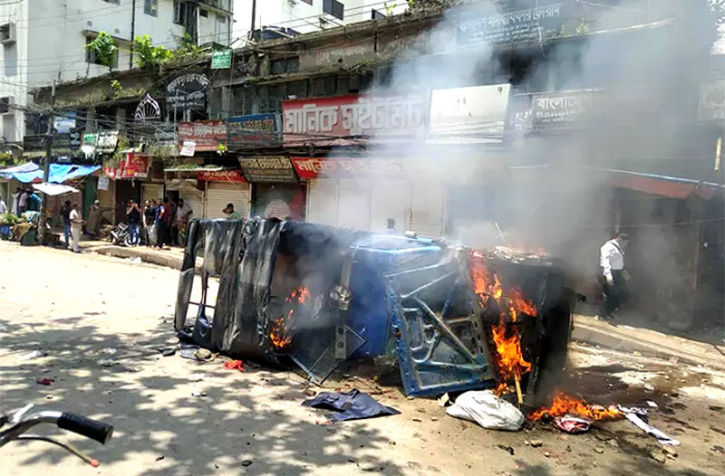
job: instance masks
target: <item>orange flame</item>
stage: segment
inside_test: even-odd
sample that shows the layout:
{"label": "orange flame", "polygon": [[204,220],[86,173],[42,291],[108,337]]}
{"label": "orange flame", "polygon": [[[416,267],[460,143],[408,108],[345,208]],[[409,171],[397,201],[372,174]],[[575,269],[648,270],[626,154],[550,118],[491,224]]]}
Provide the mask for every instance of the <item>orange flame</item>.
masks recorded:
{"label": "orange flame", "polygon": [[552,405],[545,408],[541,408],[528,415],[528,419],[536,421],[541,419],[545,415],[552,417],[560,417],[568,415],[594,420],[607,420],[620,419],[624,417],[623,413],[614,406],[607,408],[595,405],[589,405],[584,401],[566,393],[560,392],[555,395]]}
{"label": "orange flame", "polygon": [[309,289],[304,286],[294,290],[284,301],[290,303],[292,307],[287,315],[272,321],[272,327],[269,335],[271,343],[275,348],[283,350],[287,349],[291,346],[292,340],[290,333],[292,322],[292,317],[296,307],[300,304],[304,303],[311,295]]}
{"label": "orange flame", "polygon": [[501,309],[498,324],[492,328],[492,337],[496,346],[499,382],[495,392],[501,394],[506,390],[513,379],[520,379],[522,375],[531,371],[532,365],[523,358],[520,337],[517,331],[511,332],[506,325],[506,309],[512,322],[516,322],[520,313],[524,313],[532,317],[537,315],[537,310],[533,302],[525,300],[519,290],[511,289],[504,292],[502,284],[498,274],[489,271],[485,258],[474,251],[471,255],[471,275],[474,285],[475,292],[481,299],[480,304],[483,308],[490,298],[496,301]]}

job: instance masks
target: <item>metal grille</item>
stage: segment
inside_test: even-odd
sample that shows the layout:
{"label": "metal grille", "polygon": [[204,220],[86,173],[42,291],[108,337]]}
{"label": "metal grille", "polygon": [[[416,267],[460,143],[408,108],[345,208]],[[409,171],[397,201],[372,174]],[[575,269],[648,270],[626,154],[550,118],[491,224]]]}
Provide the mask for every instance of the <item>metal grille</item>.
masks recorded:
{"label": "metal grille", "polygon": [[310,377],[312,381],[318,384],[323,383],[336,368],[365,344],[366,340],[345,324],[327,337],[315,340],[314,342],[306,341],[301,345],[296,347],[289,355]]}

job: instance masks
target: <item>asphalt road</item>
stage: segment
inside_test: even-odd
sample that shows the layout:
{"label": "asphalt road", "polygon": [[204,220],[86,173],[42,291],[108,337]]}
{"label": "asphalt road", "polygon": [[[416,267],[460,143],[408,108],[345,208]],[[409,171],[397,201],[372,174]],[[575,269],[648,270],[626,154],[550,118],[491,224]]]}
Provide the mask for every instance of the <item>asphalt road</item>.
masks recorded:
{"label": "asphalt road", "polygon": [[[114,423],[116,435],[106,446],[65,433],[58,438],[73,442],[102,462],[95,469],[60,449],[40,442],[14,442],[0,450],[0,472],[4,475],[66,474],[71,475],[263,475],[364,474],[411,475],[435,474],[496,475],[723,475],[725,455],[717,448],[725,446],[725,375],[703,368],[574,345],[570,373],[562,376],[561,386],[597,402],[644,406],[651,400],[660,408],[651,411],[650,423],[682,441],[676,458],[657,463],[650,454],[663,454],[659,444],[626,421],[598,423],[586,435],[566,435],[542,423],[516,433],[493,432],[446,415],[434,400],[409,400],[393,385],[378,400],[402,410],[400,416],[323,426],[324,413],[299,406],[309,390],[304,378],[294,373],[250,368],[244,373],[225,369],[220,362],[198,363],[175,356],[163,357],[156,349],[175,346],[171,321],[178,271],[90,254],[79,255],[0,242],[0,408],[9,409],[33,403],[40,407],[74,411]],[[367,387],[367,383],[344,378],[327,385],[331,388]],[[26,361],[18,358],[37,349],[47,355]],[[55,379],[49,386],[36,384],[37,377]],[[526,445],[535,438],[542,441],[542,447]],[[106,368],[101,360],[114,360],[118,364]],[[203,381],[194,382],[191,375],[204,373]],[[40,433],[58,435],[59,431],[49,428]],[[499,445],[513,447],[513,456]]]}

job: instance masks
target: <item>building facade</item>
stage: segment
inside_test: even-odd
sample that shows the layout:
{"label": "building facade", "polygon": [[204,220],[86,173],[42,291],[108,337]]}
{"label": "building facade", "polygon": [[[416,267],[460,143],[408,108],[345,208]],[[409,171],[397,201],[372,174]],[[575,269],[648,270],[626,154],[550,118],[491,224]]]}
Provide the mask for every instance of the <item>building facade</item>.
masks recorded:
{"label": "building facade", "polygon": [[76,0],[72,2],[52,0],[24,0],[0,4],[0,50],[0,99],[10,109],[3,113],[0,131],[3,141],[20,145],[27,130],[25,112],[32,104],[31,89],[49,85],[54,81],[60,83],[95,77],[109,72],[109,68],[101,65],[85,46],[103,31],[112,36],[118,49],[113,64],[113,71],[124,71],[135,67],[132,51],[134,37],[148,35],[154,44],[171,49],[177,48],[187,36],[200,45],[210,43],[228,45],[231,41],[232,17],[232,5],[230,1],[214,0],[205,1],[187,0]]}

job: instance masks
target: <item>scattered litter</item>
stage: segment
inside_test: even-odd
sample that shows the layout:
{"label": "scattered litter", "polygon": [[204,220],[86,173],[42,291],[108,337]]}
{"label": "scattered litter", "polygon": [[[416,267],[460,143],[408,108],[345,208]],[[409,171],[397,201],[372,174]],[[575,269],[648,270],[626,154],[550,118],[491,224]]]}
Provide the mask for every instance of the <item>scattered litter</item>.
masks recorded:
{"label": "scattered litter", "polygon": [[199,382],[205,380],[206,377],[205,374],[201,373],[195,373],[190,376],[190,381],[195,382]]}
{"label": "scattered litter", "polygon": [[450,397],[448,393],[444,393],[439,399],[438,397],[438,405],[441,407],[445,407],[451,404],[452,403]]}
{"label": "scattered litter", "polygon": [[245,460],[241,462],[241,466],[246,467],[248,467],[254,463],[250,460]]}
{"label": "scattered litter", "polygon": [[123,370],[130,373],[136,373],[141,371],[141,369],[140,367],[132,366],[123,366]]}
{"label": "scattered litter", "polygon": [[531,447],[537,448],[543,446],[543,442],[544,441],[536,439],[538,440],[531,440],[529,443]]}
{"label": "scattered litter", "polygon": [[240,360],[233,360],[224,363],[224,368],[230,370],[232,370],[236,369],[240,372],[244,372],[244,365],[242,361]]}
{"label": "scattered litter", "polygon": [[716,445],[711,448],[711,451],[723,454],[725,454],[725,448],[721,447],[723,446]]}
{"label": "scattered litter", "polygon": [[134,258],[126,258],[134,265],[138,265],[142,263],[142,261],[141,257],[136,257]]}
{"label": "scattered litter", "polygon": [[196,357],[196,353],[200,348],[199,346],[185,343],[180,341],[179,348],[181,357],[192,360],[201,360]]}
{"label": "scattered litter", "polygon": [[664,464],[666,461],[666,457],[661,453],[657,451],[654,450],[650,452],[650,458],[658,462],[659,463]]}
{"label": "scattered litter", "polygon": [[469,391],[458,396],[454,404],[446,409],[447,414],[454,417],[477,422],[482,427],[488,429],[514,431],[519,431],[524,422],[525,417],[514,405],[498,397],[490,390],[483,391]]}
{"label": "scattered litter", "polygon": [[498,448],[503,450],[507,452],[511,455],[513,456],[515,453],[515,451],[513,447],[510,446],[500,445],[501,444],[497,445]]}
{"label": "scattered litter", "polygon": [[553,425],[557,428],[564,432],[572,434],[576,434],[588,432],[591,426],[591,422],[587,420],[569,416],[564,417],[557,417],[553,419]]}
{"label": "scattered litter", "polygon": [[164,460],[165,456],[166,455],[161,455],[157,457],[156,457],[155,461],[159,461]]}
{"label": "scattered litter", "polygon": [[412,418],[412,421],[415,422],[422,422],[422,419],[418,418]]}
{"label": "scattered litter", "polygon": [[644,384],[644,389],[651,392],[655,390],[655,387],[652,385],[648,383]]}
{"label": "scattered litter", "polygon": [[50,394],[46,396],[46,399],[49,400],[53,400],[55,398],[54,395]]}
{"label": "scattered litter", "polygon": [[657,438],[659,442],[665,445],[671,445],[676,446],[680,444],[679,441],[671,438],[656,428],[643,421],[643,419],[633,411],[625,411],[629,409],[622,409],[624,412],[627,419],[650,436]]}
{"label": "scattered litter", "polygon": [[103,367],[113,367],[120,364],[120,362],[116,360],[110,359],[101,359],[97,361],[98,365],[102,366]]}
{"label": "scattered litter", "polygon": [[651,408],[652,408],[656,409],[660,407],[658,407],[657,403],[656,403],[652,401],[647,401],[647,405]]}
{"label": "scattered litter", "polygon": [[321,392],[315,398],[303,401],[302,405],[308,407],[334,410],[338,413],[329,414],[329,418],[334,421],[340,421],[362,419],[388,415],[395,415],[400,413],[397,409],[380,404],[375,399],[368,395],[355,389],[345,392]]}
{"label": "scattered litter", "polygon": [[708,406],[709,410],[717,412],[722,412],[725,408],[720,406]]}
{"label": "scattered litter", "polygon": [[603,449],[599,447],[596,447],[595,446],[594,451],[599,454],[603,454],[604,452],[604,450]]}
{"label": "scattered litter", "polygon": [[48,386],[55,382],[55,379],[51,378],[43,378],[39,377],[36,379],[36,383],[42,385]]}
{"label": "scattered litter", "polygon": [[436,417],[431,417],[431,421],[432,421],[434,422],[440,420]]}
{"label": "scattered litter", "polygon": [[207,392],[205,391],[196,391],[192,392],[192,394],[193,397],[205,397],[207,396]]}
{"label": "scattered litter", "polygon": [[106,348],[104,348],[100,350],[100,353],[108,355],[113,355],[117,353],[117,349],[110,347]]}
{"label": "scattered litter", "polygon": [[546,451],[545,453],[544,451],[544,456],[548,458],[551,456],[550,452]]}
{"label": "scattered litter", "polygon": [[176,351],[174,348],[160,348],[156,350],[161,353],[163,357],[169,357],[175,355]]}
{"label": "scattered litter", "polygon": [[631,353],[635,356],[641,356],[642,354],[638,351],[634,351]]}
{"label": "scattered litter", "polygon": [[670,446],[663,446],[662,449],[663,453],[668,457],[672,459],[676,458],[678,457],[678,453],[675,449]]}
{"label": "scattered litter", "polygon": [[20,361],[25,361],[30,360],[44,356],[44,353],[39,350],[34,350],[36,351],[33,351],[18,357],[19,362]]}

